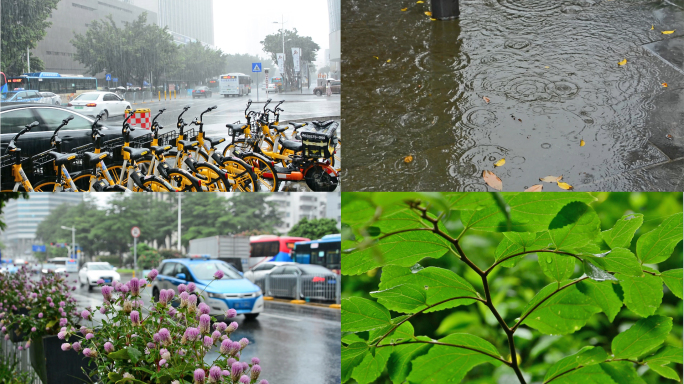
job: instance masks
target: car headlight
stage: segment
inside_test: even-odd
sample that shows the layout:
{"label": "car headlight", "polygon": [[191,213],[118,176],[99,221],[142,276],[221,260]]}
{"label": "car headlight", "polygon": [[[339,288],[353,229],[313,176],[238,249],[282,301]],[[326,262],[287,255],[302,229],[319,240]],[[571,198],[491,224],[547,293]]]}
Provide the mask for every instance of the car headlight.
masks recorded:
{"label": "car headlight", "polygon": [[258,297],[262,295],[263,293],[261,289],[260,289],[256,292],[256,296]]}
{"label": "car headlight", "polygon": [[208,297],[213,298],[223,298],[223,295],[221,294],[208,292]]}

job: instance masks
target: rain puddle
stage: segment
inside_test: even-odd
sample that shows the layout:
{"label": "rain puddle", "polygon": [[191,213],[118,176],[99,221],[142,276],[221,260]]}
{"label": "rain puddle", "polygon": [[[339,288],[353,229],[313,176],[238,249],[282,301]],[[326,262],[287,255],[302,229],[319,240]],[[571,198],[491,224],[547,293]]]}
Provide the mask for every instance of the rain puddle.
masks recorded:
{"label": "rain puddle", "polygon": [[[347,190],[444,190],[483,191],[488,189],[482,178],[483,170],[493,171],[503,182],[504,191],[522,190],[539,183],[539,178],[549,175],[563,176],[563,182],[591,189],[592,183],[603,182],[602,191],[619,188],[640,189],[637,177],[626,186],[619,174],[671,160],[650,136],[683,136],[681,124],[670,133],[652,129],[647,125],[656,99],[669,91],[675,99],[682,95],[684,76],[671,64],[657,58],[642,46],[657,41],[676,38],[684,32],[684,9],[678,4],[660,1],[558,0],[481,0],[461,1],[461,19],[450,21],[433,21],[424,13],[430,10],[429,1],[418,5],[415,0],[343,0],[344,32],[342,36],[344,67],[343,121],[354,128],[354,138],[345,143],[354,155],[345,159]],[[561,190],[554,184],[544,183],[544,191]],[[678,28],[674,34],[664,35],[660,31]],[[507,161],[499,168],[493,164],[503,158]],[[673,119],[682,112],[670,111]]]}

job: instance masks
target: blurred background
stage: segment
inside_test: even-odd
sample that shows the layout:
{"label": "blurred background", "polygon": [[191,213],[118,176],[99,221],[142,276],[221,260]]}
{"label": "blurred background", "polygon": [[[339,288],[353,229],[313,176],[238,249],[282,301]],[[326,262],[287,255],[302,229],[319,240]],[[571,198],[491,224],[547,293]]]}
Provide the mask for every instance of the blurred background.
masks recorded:
{"label": "blurred background", "polygon": [[[612,324],[603,312],[591,317],[584,328],[574,334],[561,336],[544,335],[524,327],[518,330],[514,336],[519,355],[526,358],[521,363],[522,371],[541,378],[552,364],[588,345],[599,346],[609,352],[611,340],[641,318],[623,306]],[[601,219],[601,230],[609,229],[626,213],[644,213],[644,225],[636,232],[630,249],[635,252],[637,239],[657,226],[668,216],[682,211],[682,192],[668,193],[592,193],[597,199],[592,206]],[[508,350],[506,338],[496,320],[484,306],[471,305],[449,310],[421,315],[412,321],[416,334],[438,339],[455,332],[477,335],[489,341],[503,352]],[[518,316],[536,293],[550,282],[540,269],[535,254],[527,256],[513,268],[496,268],[489,278],[493,299],[498,310],[505,319],[512,319]],[[500,233],[471,231],[462,238],[461,246],[468,257],[481,267],[494,263],[495,249],[503,237]],[[359,296],[374,300],[368,293],[377,290],[380,279],[381,270],[377,269],[358,276],[342,276],[342,297]],[[490,364],[482,364],[470,371],[463,381],[472,384],[505,384],[516,381],[511,369],[503,365],[495,369]],[[682,346],[682,302],[664,286],[665,292],[662,304],[655,314],[673,317],[674,326],[666,343]],[[423,267],[432,266],[450,269],[467,279],[475,288],[483,292],[480,277],[455,258],[446,257],[441,259],[423,259],[420,263]],[[682,245],[680,241],[670,259],[658,265],[659,270],[682,268]],[[663,378],[644,366],[636,368],[648,384],[675,382]],[[388,373],[384,373],[375,383],[391,383]],[[579,263],[572,277],[576,278],[584,273]],[[675,369],[682,377],[682,365],[677,365]],[[401,315],[393,312],[392,317]]]}

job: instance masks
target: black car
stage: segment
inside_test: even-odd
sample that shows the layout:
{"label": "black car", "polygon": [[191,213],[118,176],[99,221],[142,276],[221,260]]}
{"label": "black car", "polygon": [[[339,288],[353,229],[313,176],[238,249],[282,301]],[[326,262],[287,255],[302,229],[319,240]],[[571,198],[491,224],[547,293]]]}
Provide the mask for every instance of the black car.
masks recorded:
{"label": "black car", "polygon": [[193,89],[192,93],[192,97],[194,98],[199,97],[203,97],[207,98],[208,97],[212,97],[212,92],[210,88],[206,86],[201,86],[194,89]]}
{"label": "black car", "polygon": [[[90,118],[61,106],[40,104],[14,103],[0,104],[0,143],[1,155],[4,157],[9,141],[26,125],[38,120],[39,125],[20,137],[16,144],[21,150],[22,157],[27,157],[50,150],[50,139],[54,131],[64,119],[71,115],[75,118],[59,131],[59,135],[62,140],[62,151],[67,152],[74,148],[92,143],[91,128],[94,119]],[[105,134],[105,141],[121,137],[121,127],[112,126],[108,127],[104,126],[101,132]],[[148,134],[149,130],[137,129],[130,134],[132,138]]]}
{"label": "black car", "polygon": [[[292,264],[282,265],[275,268],[269,273],[270,283],[269,290],[266,294],[276,297],[284,297],[300,299],[308,299],[324,301],[334,301],[336,292],[337,275],[325,267],[319,265],[290,263]],[[296,297],[297,285],[298,278],[300,281],[300,297]]]}

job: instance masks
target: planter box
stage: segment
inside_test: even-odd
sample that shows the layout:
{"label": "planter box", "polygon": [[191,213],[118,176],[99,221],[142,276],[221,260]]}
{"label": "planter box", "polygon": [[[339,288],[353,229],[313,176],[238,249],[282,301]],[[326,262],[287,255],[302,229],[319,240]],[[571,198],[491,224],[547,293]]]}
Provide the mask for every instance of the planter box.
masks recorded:
{"label": "planter box", "polygon": [[73,343],[81,340],[75,336],[61,341],[57,336],[45,336],[41,339],[33,339],[30,349],[31,364],[43,384],[64,384],[92,382],[84,372],[88,372],[95,368],[95,364],[90,358],[83,356],[82,351],[78,353],[72,350],[66,352],[61,350],[62,343]]}
{"label": "planter box", "polygon": [[[10,340],[14,343],[24,342],[24,341],[28,340],[28,336],[26,334],[22,332],[18,334],[14,331],[16,331],[16,327],[14,325],[7,328],[8,333],[10,337]],[[25,308],[19,308],[18,310],[14,312],[15,314],[24,315],[28,315],[29,311]]]}

